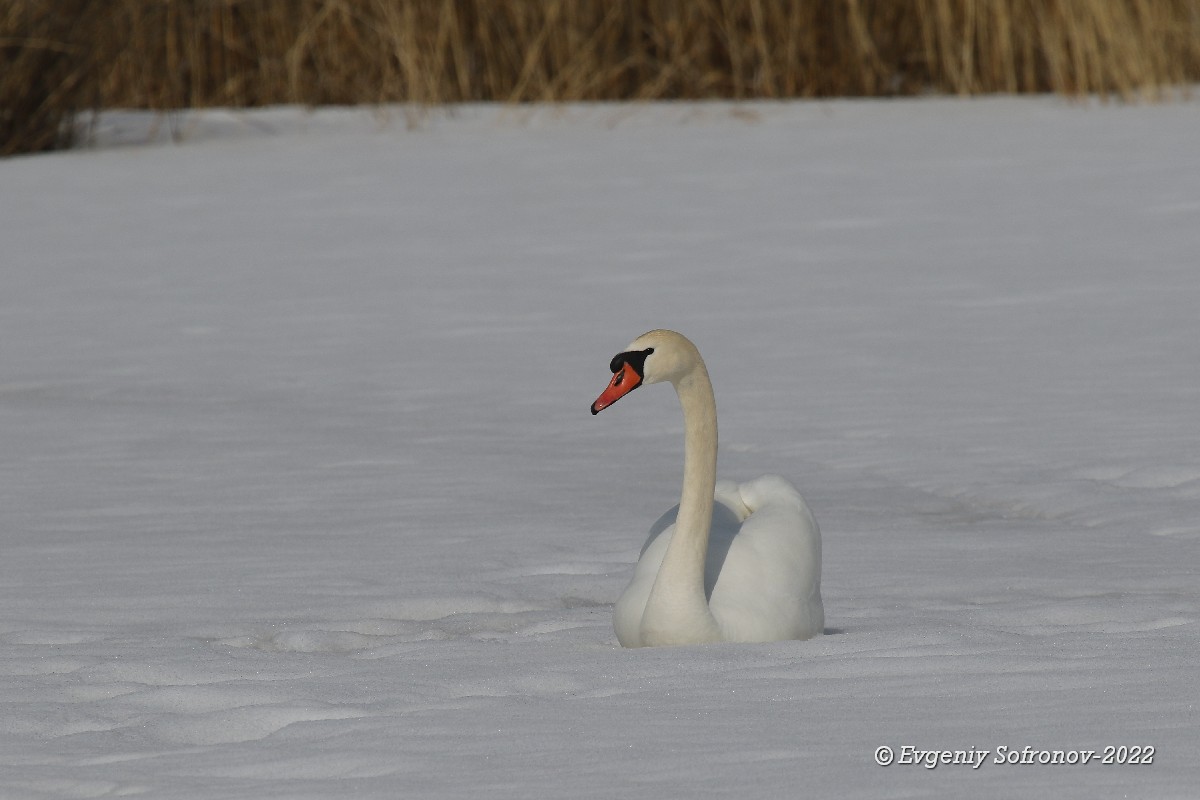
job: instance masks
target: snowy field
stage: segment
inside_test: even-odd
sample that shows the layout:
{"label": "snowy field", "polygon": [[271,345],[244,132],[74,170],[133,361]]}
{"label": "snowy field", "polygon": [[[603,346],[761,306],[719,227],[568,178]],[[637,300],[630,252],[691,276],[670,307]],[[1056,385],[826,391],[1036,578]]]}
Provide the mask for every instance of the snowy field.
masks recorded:
{"label": "snowy field", "polygon": [[[1196,797],[1200,773],[1200,102],[1135,107],[1033,99],[459,109],[451,113],[277,110],[101,118],[93,148],[0,163],[0,798],[649,798]],[[826,635],[810,641],[629,651],[616,646],[610,615],[651,523],[679,498],[683,424],[670,389],[649,386],[596,418],[587,409],[608,381],[611,355],[654,326],[683,330],[706,354],[721,411],[721,476],[788,475],[805,495],[823,527]],[[1098,751],[1089,764],[995,764],[998,750],[1046,751]],[[904,764],[906,748],[989,751],[981,766]],[[1151,764],[1101,764],[1105,747],[1154,748]],[[875,765],[884,744],[897,763]]]}

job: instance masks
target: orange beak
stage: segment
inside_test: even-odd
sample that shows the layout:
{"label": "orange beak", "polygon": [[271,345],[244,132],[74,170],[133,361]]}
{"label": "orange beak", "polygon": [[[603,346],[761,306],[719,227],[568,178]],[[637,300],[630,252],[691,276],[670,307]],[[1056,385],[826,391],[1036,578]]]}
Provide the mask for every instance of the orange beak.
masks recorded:
{"label": "orange beak", "polygon": [[591,413],[595,415],[634,389],[641,385],[642,377],[633,366],[625,362],[614,374],[608,386],[591,406]]}

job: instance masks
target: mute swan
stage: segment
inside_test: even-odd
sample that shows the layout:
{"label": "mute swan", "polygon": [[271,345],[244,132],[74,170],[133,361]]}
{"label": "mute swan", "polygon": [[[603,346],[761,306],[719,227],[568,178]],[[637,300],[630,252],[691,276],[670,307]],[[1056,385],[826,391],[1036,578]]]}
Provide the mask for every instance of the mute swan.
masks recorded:
{"label": "mute swan", "polygon": [[626,647],[687,644],[721,641],[758,642],[810,638],[823,632],[824,614],[820,591],[821,540],[817,523],[799,493],[782,477],[769,475],[741,484],[716,480],[717,434],[715,398],[705,365],[695,345],[680,333],[659,329],[642,335],[611,360],[612,381],[591,407],[593,416],[640,385],[668,381],[675,386],[683,411],[685,432],[683,489],[679,506],[658,520],[644,546],[632,580],[615,605],[614,626],[619,643]]}

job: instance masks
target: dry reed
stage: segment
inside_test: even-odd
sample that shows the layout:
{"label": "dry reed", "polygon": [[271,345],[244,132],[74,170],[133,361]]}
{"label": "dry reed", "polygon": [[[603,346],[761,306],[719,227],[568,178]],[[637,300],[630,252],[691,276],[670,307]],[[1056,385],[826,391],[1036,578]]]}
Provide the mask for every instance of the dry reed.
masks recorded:
{"label": "dry reed", "polygon": [[[7,0],[0,24],[0,147],[12,151],[11,139],[29,138],[22,150],[62,144],[62,132],[85,98],[98,107],[176,108],[218,105],[416,103],[762,98],[933,93],[1055,92],[1154,96],[1166,89],[1200,80],[1200,0],[657,0]],[[46,131],[30,138],[22,126],[33,120]],[[47,126],[56,111],[63,117]]]}
{"label": "dry reed", "polygon": [[99,100],[92,82],[93,47],[87,36],[95,30],[96,15],[89,13],[90,0],[63,0],[43,3],[10,2],[0,6],[0,156],[20,152],[39,152],[69,145],[74,135],[73,119],[77,111],[96,106]]}

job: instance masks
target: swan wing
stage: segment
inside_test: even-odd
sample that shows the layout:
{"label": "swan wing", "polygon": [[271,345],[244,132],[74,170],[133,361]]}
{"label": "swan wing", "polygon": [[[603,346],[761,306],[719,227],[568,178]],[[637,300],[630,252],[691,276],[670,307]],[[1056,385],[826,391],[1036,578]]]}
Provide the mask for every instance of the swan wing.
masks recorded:
{"label": "swan wing", "polygon": [[[786,639],[805,639],[823,633],[824,614],[820,591],[821,542],[818,525],[803,498],[789,482],[777,475],[769,475],[738,485],[738,494],[748,514],[728,542],[721,541],[725,532],[715,524],[710,545],[710,570],[717,566],[709,600],[710,608],[725,639],[733,641],[772,641]],[[722,548],[726,551],[718,566],[711,559],[720,555]]]}
{"label": "swan wing", "polygon": [[[711,610],[726,641],[770,641],[809,638],[823,631],[824,613],[819,589],[821,556],[819,527],[802,497],[788,481],[772,474],[741,484],[730,481],[718,481],[706,565],[705,587]],[[675,527],[678,506],[662,515],[652,527],[634,571],[634,576],[614,607],[614,629],[622,646],[639,647],[641,622],[648,599]]]}

